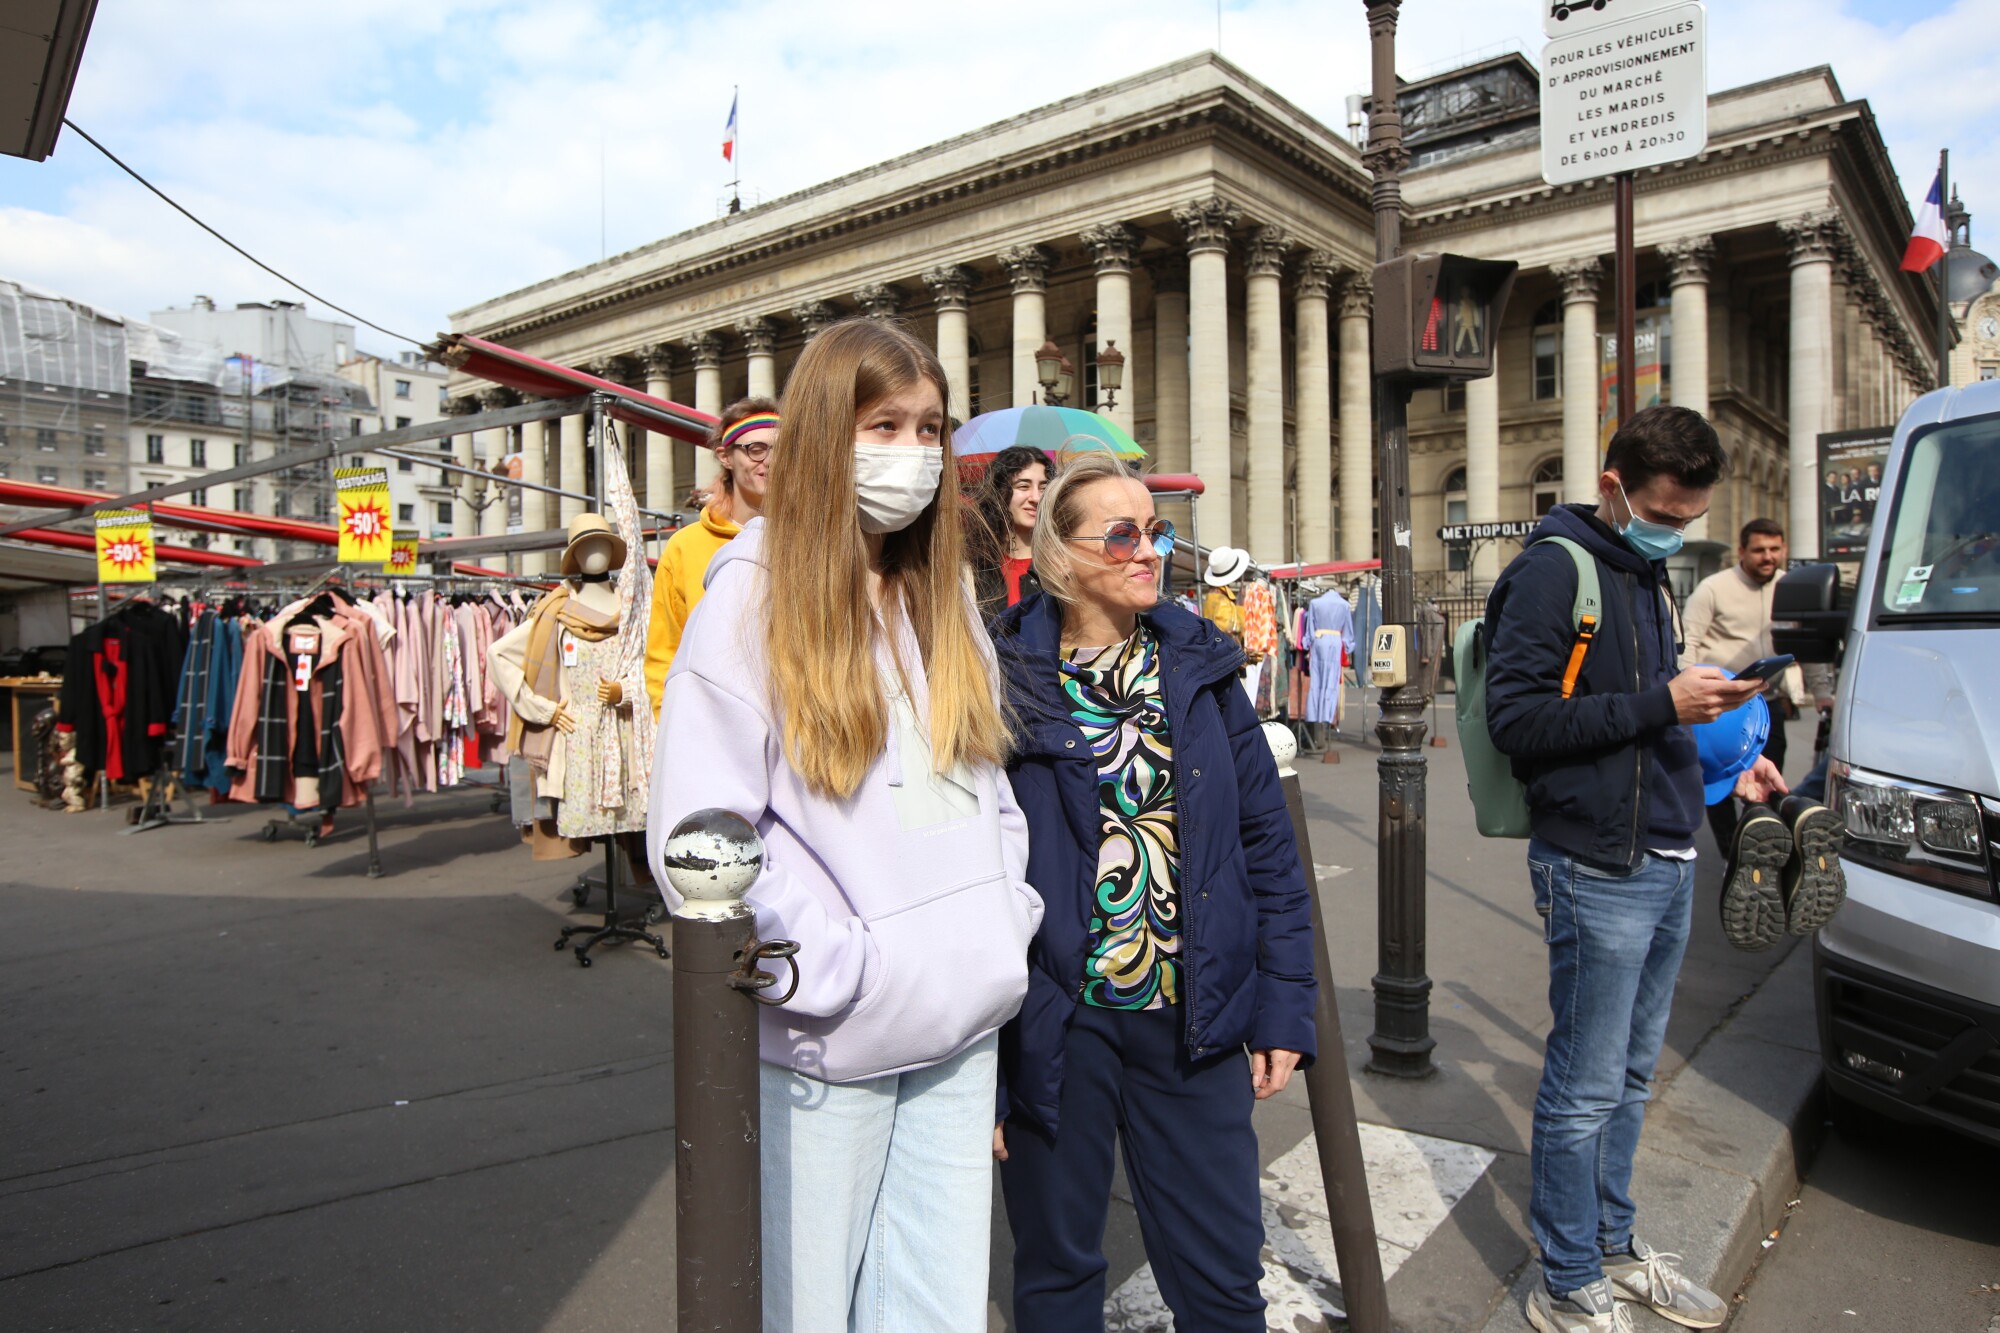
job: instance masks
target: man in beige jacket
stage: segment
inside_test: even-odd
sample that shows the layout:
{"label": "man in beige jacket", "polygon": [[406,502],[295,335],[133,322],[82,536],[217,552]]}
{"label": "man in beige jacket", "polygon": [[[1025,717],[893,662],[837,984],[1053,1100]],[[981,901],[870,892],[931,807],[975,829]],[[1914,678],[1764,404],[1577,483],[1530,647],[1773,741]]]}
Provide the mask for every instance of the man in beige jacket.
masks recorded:
{"label": "man in beige jacket", "polygon": [[[1698,584],[1684,611],[1684,649],[1681,666],[1712,665],[1733,673],[1774,652],[1771,633],[1772,608],[1777,580],[1785,566],[1788,552],[1784,530],[1774,519],[1756,518],[1745,524],[1740,534],[1736,563]],[[1786,755],[1785,721],[1813,701],[1806,692],[1800,667],[1795,663],[1769,685],[1764,694],[1771,711],[1771,730],[1763,754],[1782,770]],[[1733,797],[1708,808],[1709,824],[1724,855],[1730,850],[1737,816]]]}

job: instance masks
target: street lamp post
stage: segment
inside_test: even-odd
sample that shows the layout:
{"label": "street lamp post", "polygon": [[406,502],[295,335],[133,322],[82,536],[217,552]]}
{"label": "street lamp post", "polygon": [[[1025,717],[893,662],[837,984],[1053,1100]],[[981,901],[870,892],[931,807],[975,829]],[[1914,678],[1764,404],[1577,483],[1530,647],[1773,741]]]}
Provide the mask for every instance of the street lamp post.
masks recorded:
{"label": "street lamp post", "polygon": [[[1421,675],[1412,671],[1406,683],[1389,689],[1381,698],[1378,818],[1378,971],[1372,980],[1376,1020],[1369,1038],[1371,1071],[1401,1077],[1424,1077],[1436,1072],[1430,1055],[1436,1043],[1427,1030],[1431,982],[1425,971],[1427,766],[1423,745],[1426,728]],[[1403,627],[1405,643],[1413,642],[1414,610],[1407,426],[1408,380],[1378,375],[1377,392],[1384,624]],[[1408,161],[1396,99],[1395,42],[1401,0],[1364,0],[1371,37],[1372,91],[1365,161],[1371,171],[1378,265],[1397,257],[1401,248],[1401,173]]]}
{"label": "street lamp post", "polygon": [[1098,386],[1102,394],[1102,402],[1097,405],[1100,411],[1113,411],[1116,407],[1116,393],[1122,388],[1123,370],[1126,360],[1126,355],[1116,349],[1115,340],[1107,340],[1104,349],[1098,353],[1095,363],[1098,374]]}
{"label": "street lamp post", "polygon": [[1040,401],[1045,405],[1062,406],[1067,400],[1073,387],[1074,369],[1068,358],[1054,343],[1052,339],[1047,339],[1036,354],[1037,379],[1041,387]]}

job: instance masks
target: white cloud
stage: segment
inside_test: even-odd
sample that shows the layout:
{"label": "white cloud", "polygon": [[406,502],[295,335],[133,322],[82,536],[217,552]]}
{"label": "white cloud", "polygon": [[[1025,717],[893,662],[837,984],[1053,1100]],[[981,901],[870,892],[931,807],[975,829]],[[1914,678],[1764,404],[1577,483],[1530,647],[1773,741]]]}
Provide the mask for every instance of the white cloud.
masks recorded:
{"label": "white cloud", "polygon": [[[834,5],[762,0],[723,9],[592,0],[531,4],[521,0],[346,0],[338,7],[140,1],[99,10],[71,115],[171,194],[272,265],[383,324],[424,338],[444,325],[447,312],[598,258],[600,150],[610,164],[602,231],[614,253],[712,218],[730,174],[718,151],[732,85],[742,85],[745,182],[768,199],[1215,44],[1215,9],[1205,0],[1104,0],[1065,19],[1057,36],[986,7],[871,0]],[[1909,193],[1927,184],[1937,145],[1953,140],[1955,170],[1973,207],[2000,208],[2000,149],[1975,132],[2000,96],[2000,0],[1958,0],[1938,16],[1890,29],[1814,0],[1765,0],[1712,11],[1712,85],[1721,88],[1819,63],[1832,64],[1848,96],[1870,99]],[[6,274],[133,314],[203,292],[229,302],[287,294],[66,136],[50,164],[7,164],[14,198],[0,202],[0,266]],[[1224,10],[1223,54],[1332,126],[1366,78],[1366,33],[1359,6],[1314,0],[1245,1]],[[1405,7],[1400,64],[1414,74],[1513,40],[1533,52],[1540,40],[1531,4],[1425,0]]]}

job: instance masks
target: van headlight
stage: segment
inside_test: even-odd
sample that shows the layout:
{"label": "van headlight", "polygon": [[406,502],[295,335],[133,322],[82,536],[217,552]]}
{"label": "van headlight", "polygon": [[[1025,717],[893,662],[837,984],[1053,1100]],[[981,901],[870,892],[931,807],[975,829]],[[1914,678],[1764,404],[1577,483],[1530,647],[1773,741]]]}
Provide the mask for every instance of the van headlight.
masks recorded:
{"label": "van headlight", "polygon": [[1829,804],[1846,821],[1846,856],[1853,861],[1954,892],[1985,898],[1997,897],[1993,870],[1996,846],[2000,846],[2000,805],[1962,791],[1894,778],[1839,763],[1830,771]]}

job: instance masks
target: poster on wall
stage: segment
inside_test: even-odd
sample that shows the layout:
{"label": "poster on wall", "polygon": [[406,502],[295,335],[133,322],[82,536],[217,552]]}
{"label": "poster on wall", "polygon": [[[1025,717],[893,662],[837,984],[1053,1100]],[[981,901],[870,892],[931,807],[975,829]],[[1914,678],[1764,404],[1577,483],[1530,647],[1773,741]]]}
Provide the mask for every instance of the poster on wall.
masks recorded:
{"label": "poster on wall", "polygon": [[381,468],[343,468],[334,470],[338,509],[338,542],[337,559],[343,562],[380,562],[388,560],[393,540],[388,471]]}
{"label": "poster on wall", "polygon": [[389,556],[383,563],[383,572],[393,575],[410,575],[416,573],[418,568],[419,540],[414,538],[396,540],[391,543]]}
{"label": "poster on wall", "polygon": [[1857,561],[1864,555],[1872,527],[1884,469],[1895,429],[1890,426],[1818,435],[1820,542],[1822,559]]}
{"label": "poster on wall", "polygon": [[[1635,410],[1643,410],[1665,401],[1663,363],[1665,318],[1648,315],[1635,322]],[[1609,447],[1610,441],[1618,426],[1618,343],[1615,335],[1606,335],[1600,338],[1600,457]]]}
{"label": "poster on wall", "polygon": [[156,581],[155,549],[151,516],[145,511],[115,509],[98,512],[95,517],[98,581],[105,583],[150,583]]}

